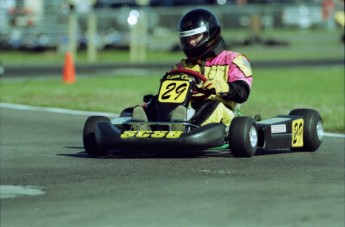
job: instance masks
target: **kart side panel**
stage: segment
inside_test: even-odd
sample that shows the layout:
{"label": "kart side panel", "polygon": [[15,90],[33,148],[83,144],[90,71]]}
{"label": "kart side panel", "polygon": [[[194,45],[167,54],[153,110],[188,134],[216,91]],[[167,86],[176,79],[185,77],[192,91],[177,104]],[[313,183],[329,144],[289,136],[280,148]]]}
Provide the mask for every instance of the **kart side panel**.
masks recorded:
{"label": "kart side panel", "polygon": [[278,149],[287,149],[293,147],[297,147],[301,145],[295,144],[292,142],[297,138],[303,137],[303,131],[293,131],[293,123],[297,121],[302,121],[302,118],[300,116],[286,115],[280,115],[273,118],[257,122],[258,133],[259,137],[259,142],[258,147],[265,150]]}

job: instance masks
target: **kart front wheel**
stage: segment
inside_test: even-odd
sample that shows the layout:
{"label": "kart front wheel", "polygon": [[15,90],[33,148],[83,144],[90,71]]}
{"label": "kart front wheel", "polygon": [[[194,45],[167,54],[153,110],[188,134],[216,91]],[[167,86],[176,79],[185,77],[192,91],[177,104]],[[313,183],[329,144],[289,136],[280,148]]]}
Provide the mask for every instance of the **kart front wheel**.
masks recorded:
{"label": "kart front wheel", "polygon": [[299,151],[307,151],[311,152],[316,151],[319,147],[321,145],[324,133],[323,127],[323,123],[322,119],[320,115],[316,110],[310,109],[294,109],[288,114],[291,115],[296,115],[302,117],[304,121],[303,134],[303,146],[298,148],[293,148],[290,150]]}
{"label": "kart front wheel", "polygon": [[94,156],[103,156],[107,154],[107,151],[100,146],[97,142],[95,136],[95,131],[97,123],[102,122],[110,122],[110,118],[103,116],[89,116],[84,125],[83,134],[83,142],[85,150],[89,155]]}
{"label": "kart front wheel", "polygon": [[236,157],[252,157],[256,152],[258,145],[258,133],[256,125],[254,119],[247,117],[235,117],[232,121],[230,126],[229,133],[229,148],[231,153]]}

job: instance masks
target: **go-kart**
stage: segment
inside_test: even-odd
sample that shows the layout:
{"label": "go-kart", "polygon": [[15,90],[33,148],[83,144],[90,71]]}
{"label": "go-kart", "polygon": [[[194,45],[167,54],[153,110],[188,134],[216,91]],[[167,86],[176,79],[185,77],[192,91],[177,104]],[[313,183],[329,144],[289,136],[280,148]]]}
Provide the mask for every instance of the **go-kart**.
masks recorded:
{"label": "go-kart", "polygon": [[[91,116],[85,121],[83,132],[83,142],[85,150],[90,156],[106,156],[110,150],[121,149],[130,150],[140,150],[144,149],[152,151],[157,150],[207,150],[213,148],[227,149],[236,157],[252,157],[258,149],[266,150],[289,149],[296,151],[307,151],[312,152],[318,150],[323,138],[323,123],[320,115],[317,111],[310,109],[294,109],[287,115],[280,115],[269,119],[263,120],[259,117],[240,116],[236,114],[228,129],[221,123],[212,123],[203,126],[192,124],[188,120],[180,121],[173,121],[169,119],[170,113],[179,105],[189,106],[190,101],[194,99],[205,99],[212,94],[201,89],[199,85],[208,79],[201,74],[187,69],[175,69],[163,75],[157,97],[158,121],[139,121],[132,118],[132,108],[125,109],[118,118],[111,119],[104,116]],[[143,125],[149,125],[151,130],[140,130]],[[175,126],[182,129],[174,130]]]}

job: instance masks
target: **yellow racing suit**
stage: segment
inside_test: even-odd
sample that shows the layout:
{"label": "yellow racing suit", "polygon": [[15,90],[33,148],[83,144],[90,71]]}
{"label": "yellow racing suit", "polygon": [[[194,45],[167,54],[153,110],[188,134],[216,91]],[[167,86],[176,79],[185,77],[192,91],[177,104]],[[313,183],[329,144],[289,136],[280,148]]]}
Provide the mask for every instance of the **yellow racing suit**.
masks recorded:
{"label": "yellow racing suit", "polygon": [[210,123],[217,122],[217,123],[221,122],[228,127],[235,114],[234,113],[237,104],[245,102],[248,98],[252,84],[252,80],[253,80],[251,67],[247,58],[239,53],[231,51],[223,50],[221,53],[214,57],[205,61],[192,61],[185,59],[178,63],[177,63],[175,68],[184,68],[196,71],[204,75],[204,76],[218,85],[218,90],[225,91],[211,96],[207,99],[202,101],[192,101],[191,105],[196,111],[195,115],[191,118],[191,122],[196,124],[203,125]]}

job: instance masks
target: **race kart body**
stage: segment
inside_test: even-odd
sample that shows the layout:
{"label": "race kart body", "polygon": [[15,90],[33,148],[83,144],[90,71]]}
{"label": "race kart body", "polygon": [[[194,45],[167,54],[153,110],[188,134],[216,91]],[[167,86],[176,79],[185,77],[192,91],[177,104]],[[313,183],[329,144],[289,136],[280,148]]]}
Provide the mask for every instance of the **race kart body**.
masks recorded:
{"label": "race kart body", "polygon": [[[179,105],[184,105],[187,109],[192,99],[206,99],[210,94],[200,90],[198,85],[208,79],[195,71],[184,69],[175,69],[165,74],[161,81],[160,87],[157,98],[158,121],[140,121],[133,119],[131,108],[124,110],[118,118],[110,119],[104,116],[90,116],[84,124],[83,141],[86,152],[92,156],[106,156],[110,150],[122,149],[129,150],[206,150],[216,147],[226,147],[235,157],[252,157],[258,149],[268,150],[279,149],[287,149],[305,151],[316,151],[321,144],[323,136],[323,129],[321,116],[317,111],[310,109],[295,109],[287,115],[282,115],[269,119],[263,120],[246,116],[236,116],[228,129],[221,123],[213,123],[202,126],[191,124],[189,120],[179,121],[173,121],[169,119],[170,113]],[[151,130],[140,130],[143,125],[149,126]],[[180,130],[173,130],[177,124]]]}

